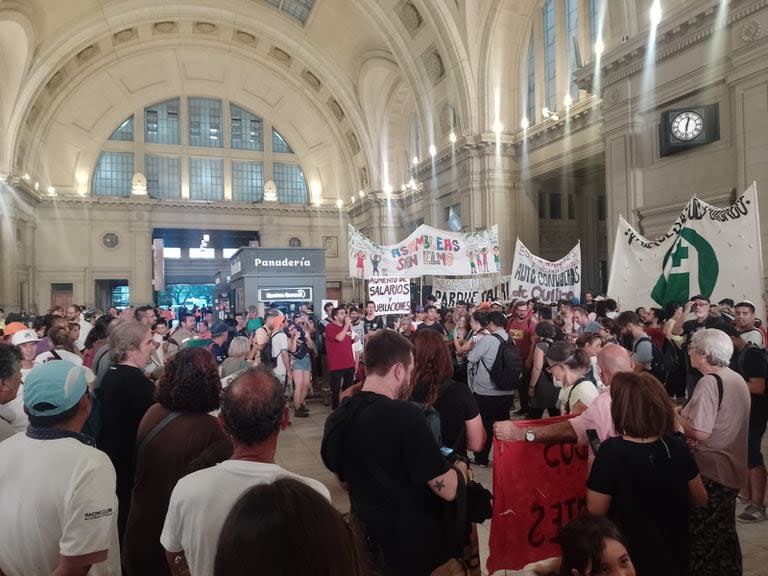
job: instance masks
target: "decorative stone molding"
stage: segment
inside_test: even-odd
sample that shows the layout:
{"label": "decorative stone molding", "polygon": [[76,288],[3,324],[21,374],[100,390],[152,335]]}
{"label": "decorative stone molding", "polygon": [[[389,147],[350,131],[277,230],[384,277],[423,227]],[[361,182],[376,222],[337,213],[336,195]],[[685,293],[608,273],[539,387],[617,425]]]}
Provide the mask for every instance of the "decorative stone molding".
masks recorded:
{"label": "decorative stone molding", "polygon": [[160,22],[156,22],[153,26],[153,34],[167,34],[174,33],[178,31],[178,24],[174,21],[164,21]]}
{"label": "decorative stone molding", "polygon": [[741,27],[741,35],[742,41],[746,44],[753,42],[761,36],[762,30],[760,22],[755,18],[751,18]]}
{"label": "decorative stone molding", "polygon": [[98,45],[92,44],[79,52],[76,57],[78,62],[81,64],[85,64],[86,63],[98,55],[100,52]]}
{"label": "decorative stone molding", "polygon": [[203,21],[199,21],[194,23],[193,28],[193,33],[206,34],[215,34],[217,29],[216,25],[212,23]]}
{"label": "decorative stone molding", "polygon": [[360,167],[360,176],[361,186],[363,189],[368,187],[369,183],[368,173],[366,167],[362,167],[361,169]]}
{"label": "decorative stone molding", "polygon": [[354,132],[350,130],[346,133],[346,137],[353,154],[356,155],[360,150],[360,146],[357,137]]}
{"label": "decorative stone molding", "polygon": [[422,57],[427,72],[434,85],[437,84],[445,75],[445,69],[442,58],[439,52],[435,47],[431,47]]}
{"label": "decorative stone molding", "polygon": [[338,121],[340,122],[345,118],[345,114],[341,106],[332,96],[328,101],[328,105],[331,111]]}
{"label": "decorative stone molding", "polygon": [[314,74],[308,69],[304,69],[301,76],[309,86],[317,92],[322,88],[322,84],[318,77]]}
{"label": "decorative stone molding", "polygon": [[235,30],[233,34],[233,39],[240,43],[253,47],[255,47],[258,43],[257,37],[252,34],[242,30]]}
{"label": "decorative stone molding", "polygon": [[338,214],[338,209],[334,206],[292,205],[275,203],[271,204],[222,201],[186,201],[182,199],[157,199],[146,196],[120,197],[68,196],[60,195],[55,197],[42,196],[37,199],[40,204],[58,205],[69,208],[78,206],[111,208],[128,210],[143,209],[149,210],[168,209],[175,209],[206,213],[242,213],[278,215]]}
{"label": "decorative stone molding", "polygon": [[139,35],[138,31],[135,27],[131,27],[119,31],[113,34],[113,46],[116,46],[132,40],[137,39]]}
{"label": "decorative stone molding", "polygon": [[[710,3],[693,14],[690,11],[675,18],[663,22],[657,31],[656,50],[656,63],[665,60],[692,46],[710,38],[715,31],[717,16],[717,8]],[[626,44],[622,44],[610,52],[603,55],[601,62],[601,90],[643,70],[648,36],[644,33]],[[730,26],[751,16],[768,5],[768,0],[756,0],[752,2],[742,2],[740,6],[730,6],[726,26]],[[581,89],[592,90],[595,73],[594,60],[576,72],[575,81]],[[761,25],[753,18],[741,29],[741,38],[746,44],[762,36]]]}
{"label": "decorative stone molding", "polygon": [[440,106],[439,117],[439,122],[442,133],[446,135],[453,131],[455,133],[460,131],[459,122],[455,107],[451,104],[447,103]]}
{"label": "decorative stone molding", "polygon": [[46,86],[49,93],[53,94],[62,83],[66,77],[66,72],[62,69],[57,72],[51,77]]}
{"label": "decorative stone molding", "polygon": [[292,56],[287,52],[273,45],[269,53],[270,56],[279,62],[285,65],[289,65],[292,61]]}
{"label": "decorative stone molding", "polygon": [[418,9],[413,2],[407,1],[400,4],[397,9],[398,17],[399,15],[401,21],[412,37],[421,29],[423,23],[423,19]]}

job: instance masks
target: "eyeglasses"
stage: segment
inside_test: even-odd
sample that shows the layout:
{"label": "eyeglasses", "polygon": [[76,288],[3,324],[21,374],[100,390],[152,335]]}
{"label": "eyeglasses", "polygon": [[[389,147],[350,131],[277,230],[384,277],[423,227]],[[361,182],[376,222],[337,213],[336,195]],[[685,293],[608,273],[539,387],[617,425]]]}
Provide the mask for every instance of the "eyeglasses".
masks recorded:
{"label": "eyeglasses", "polygon": [[556,363],[558,364],[549,365],[545,368],[546,372],[551,373],[552,373],[552,370],[557,367],[562,365],[562,363]]}

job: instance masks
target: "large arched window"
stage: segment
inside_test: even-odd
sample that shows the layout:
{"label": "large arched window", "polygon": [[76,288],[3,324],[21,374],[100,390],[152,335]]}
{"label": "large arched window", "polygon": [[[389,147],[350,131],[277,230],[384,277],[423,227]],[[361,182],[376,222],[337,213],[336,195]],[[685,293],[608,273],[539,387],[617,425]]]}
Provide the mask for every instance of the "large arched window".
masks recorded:
{"label": "large arched window", "polygon": [[541,111],[546,108],[555,113],[579,101],[581,95],[578,86],[572,81],[580,60],[587,61],[592,60],[594,47],[600,36],[600,10],[606,9],[602,0],[541,0],[533,14],[532,28],[527,48],[522,54],[521,77],[523,84],[524,106],[520,109],[531,126],[542,117]]}
{"label": "large arched window", "polygon": [[[271,123],[238,105],[217,99],[190,97],[172,99],[150,105],[132,115],[115,129],[97,161],[92,180],[92,194],[100,196],[129,196],[133,173],[142,172],[147,180],[147,192],[151,197],[208,201],[262,202],[265,182],[274,181],[279,203],[306,204],[308,200],[306,181],[297,157],[288,142]],[[137,125],[136,118],[142,121],[143,125]],[[265,130],[272,138],[265,138]]]}

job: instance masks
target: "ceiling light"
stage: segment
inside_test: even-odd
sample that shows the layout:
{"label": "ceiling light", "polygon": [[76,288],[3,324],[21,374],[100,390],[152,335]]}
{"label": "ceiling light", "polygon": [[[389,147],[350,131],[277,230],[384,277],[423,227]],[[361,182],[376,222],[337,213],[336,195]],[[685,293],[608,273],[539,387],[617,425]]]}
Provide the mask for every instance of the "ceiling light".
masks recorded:
{"label": "ceiling light", "polygon": [[429,146],[429,152],[430,156],[434,157],[436,155],[437,151],[436,146],[433,144]]}
{"label": "ceiling light", "polygon": [[530,124],[528,118],[525,116],[524,116],[521,121],[521,127],[523,130],[527,130],[529,128]]}
{"label": "ceiling light", "polygon": [[412,160],[412,164],[415,166],[419,164],[419,159],[417,156],[413,156]]}
{"label": "ceiling light", "polygon": [[498,135],[502,132],[503,128],[503,126],[501,122],[498,119],[494,122],[493,127],[493,131]]}
{"label": "ceiling light", "polygon": [[336,207],[340,209],[341,208],[342,208],[344,204],[342,199],[340,198],[339,197],[336,201]]}
{"label": "ceiling light", "polygon": [[570,94],[566,94],[565,98],[564,99],[564,103],[566,107],[570,107],[572,105],[573,101],[573,100]]}
{"label": "ceiling light", "polygon": [[449,139],[450,143],[455,143],[457,139],[455,132],[451,132],[449,135]]}
{"label": "ceiling light", "polygon": [[551,114],[551,112],[547,106],[544,106],[541,112],[543,117],[545,118],[549,118]]}
{"label": "ceiling light", "polygon": [[605,46],[601,38],[598,38],[596,42],[594,47],[594,51],[597,57],[599,57],[604,53],[605,47]]}
{"label": "ceiling light", "polygon": [[650,18],[652,26],[657,26],[661,22],[662,16],[662,12],[660,0],[654,0],[650,10]]}

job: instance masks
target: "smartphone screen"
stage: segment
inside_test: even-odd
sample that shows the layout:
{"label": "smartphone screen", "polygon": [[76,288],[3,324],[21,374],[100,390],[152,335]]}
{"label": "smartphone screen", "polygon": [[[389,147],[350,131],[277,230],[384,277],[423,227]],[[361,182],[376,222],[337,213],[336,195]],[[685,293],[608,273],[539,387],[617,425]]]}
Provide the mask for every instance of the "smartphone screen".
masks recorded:
{"label": "smartphone screen", "polygon": [[443,446],[442,448],[441,446],[441,452],[445,458],[451,455],[454,451],[454,449],[447,447]]}

